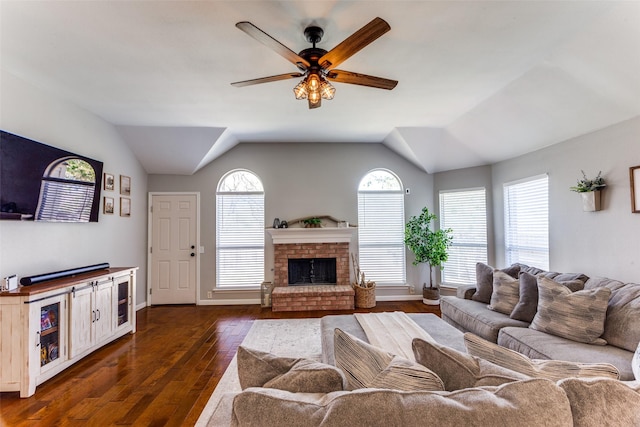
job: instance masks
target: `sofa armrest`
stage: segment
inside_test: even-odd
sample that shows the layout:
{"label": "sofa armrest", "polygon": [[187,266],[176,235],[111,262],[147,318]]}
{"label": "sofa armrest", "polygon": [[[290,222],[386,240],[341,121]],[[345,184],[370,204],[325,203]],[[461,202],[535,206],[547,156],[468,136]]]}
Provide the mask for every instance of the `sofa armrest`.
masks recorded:
{"label": "sofa armrest", "polygon": [[458,298],[465,299],[471,299],[471,298],[476,291],[476,286],[474,285],[466,285],[464,286],[459,286],[457,289],[456,294]]}

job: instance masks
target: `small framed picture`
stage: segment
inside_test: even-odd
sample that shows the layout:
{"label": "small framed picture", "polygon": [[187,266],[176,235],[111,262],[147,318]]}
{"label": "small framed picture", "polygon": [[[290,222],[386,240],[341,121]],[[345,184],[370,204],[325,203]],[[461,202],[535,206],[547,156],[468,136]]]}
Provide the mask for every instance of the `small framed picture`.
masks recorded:
{"label": "small framed picture", "polygon": [[120,194],[123,195],[129,196],[131,193],[131,178],[128,176],[120,175]]}
{"label": "small framed picture", "polygon": [[110,197],[104,197],[103,200],[103,213],[106,214],[114,214],[115,209],[114,206],[114,198]]}
{"label": "small framed picture", "polygon": [[130,217],[131,215],[131,199],[126,197],[120,197],[120,216],[123,217]]}
{"label": "small framed picture", "polygon": [[104,190],[109,191],[113,191],[115,188],[115,179],[113,174],[105,173],[104,174],[104,180],[103,184]]}
{"label": "small framed picture", "polygon": [[630,167],[630,181],[631,199],[631,203],[632,213],[640,213],[640,164],[639,166]]}

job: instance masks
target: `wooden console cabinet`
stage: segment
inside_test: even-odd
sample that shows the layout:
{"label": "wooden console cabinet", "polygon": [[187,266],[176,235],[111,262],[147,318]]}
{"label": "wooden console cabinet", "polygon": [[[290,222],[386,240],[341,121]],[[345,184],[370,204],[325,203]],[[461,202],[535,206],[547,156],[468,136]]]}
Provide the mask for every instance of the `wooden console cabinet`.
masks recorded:
{"label": "wooden console cabinet", "polygon": [[20,391],[20,397],[29,397],[35,393],[36,386],[51,378],[98,348],[128,333],[136,333],[135,301],[136,273],[137,267],[119,268],[110,268],[49,281],[6,292],[0,292],[0,391]]}

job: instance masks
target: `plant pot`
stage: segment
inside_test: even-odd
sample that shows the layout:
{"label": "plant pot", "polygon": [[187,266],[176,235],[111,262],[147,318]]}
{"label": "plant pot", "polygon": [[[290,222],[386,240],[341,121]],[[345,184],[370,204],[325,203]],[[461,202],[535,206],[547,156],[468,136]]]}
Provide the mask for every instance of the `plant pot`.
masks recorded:
{"label": "plant pot", "polygon": [[438,288],[425,288],[427,287],[423,288],[423,303],[427,305],[439,305],[440,303],[440,292]]}
{"label": "plant pot", "polygon": [[583,211],[588,212],[601,211],[601,191],[591,191],[587,192],[580,193],[582,198]]}

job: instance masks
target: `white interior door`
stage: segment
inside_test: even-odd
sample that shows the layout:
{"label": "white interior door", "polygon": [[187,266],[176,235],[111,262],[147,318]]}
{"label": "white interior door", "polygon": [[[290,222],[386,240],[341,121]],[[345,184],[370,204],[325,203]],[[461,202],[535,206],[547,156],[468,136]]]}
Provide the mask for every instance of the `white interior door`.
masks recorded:
{"label": "white interior door", "polygon": [[151,194],[151,201],[150,288],[149,300],[151,304],[183,304],[196,303],[197,282],[198,250],[197,228],[198,204],[197,194]]}

